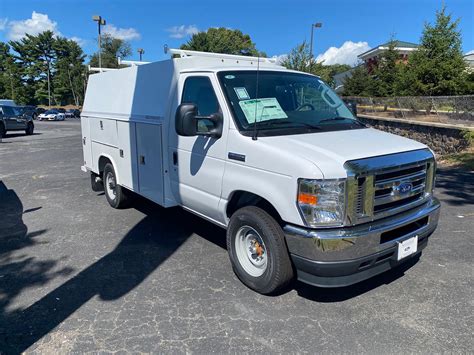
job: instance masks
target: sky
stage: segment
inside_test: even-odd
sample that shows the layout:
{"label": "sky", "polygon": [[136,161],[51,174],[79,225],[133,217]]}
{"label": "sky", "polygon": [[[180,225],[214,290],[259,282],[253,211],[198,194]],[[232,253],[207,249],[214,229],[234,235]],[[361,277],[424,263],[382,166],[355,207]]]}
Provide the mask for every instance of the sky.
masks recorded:
{"label": "sky", "polygon": [[145,49],[143,60],[152,61],[167,59],[162,47],[166,44],[171,48],[177,48],[188,40],[192,34],[213,27],[223,27],[240,30],[250,35],[259,50],[266,52],[270,56],[283,56],[304,40],[310,41],[311,23],[321,22],[323,27],[314,29],[314,55],[326,64],[356,64],[357,55],[373,47],[387,42],[392,34],[400,40],[418,43],[425,23],[434,22],[436,10],[441,8],[443,2],[447,7],[447,11],[460,20],[459,28],[462,34],[464,54],[474,50],[474,0],[288,0],[239,0],[235,1],[193,0],[161,0],[62,0],[0,0],[0,41],[19,40],[27,33],[34,34],[51,29],[55,34],[77,40],[87,54],[92,54],[97,48],[97,25],[92,20],[92,15],[101,15],[108,22],[103,31],[130,42],[134,51],[131,59],[138,60],[137,48]]}

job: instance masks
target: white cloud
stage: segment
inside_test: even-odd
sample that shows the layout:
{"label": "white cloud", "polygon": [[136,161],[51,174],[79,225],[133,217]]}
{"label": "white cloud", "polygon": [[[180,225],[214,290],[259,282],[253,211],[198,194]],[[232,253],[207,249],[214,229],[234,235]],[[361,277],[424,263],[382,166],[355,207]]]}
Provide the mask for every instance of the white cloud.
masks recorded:
{"label": "white cloud", "polygon": [[276,64],[280,64],[289,56],[286,54],[283,54],[279,55],[275,55],[271,57],[271,59],[275,59],[276,60]]}
{"label": "white cloud", "polygon": [[8,19],[6,18],[0,18],[0,31],[2,31],[6,29],[6,26],[8,22]]}
{"label": "white cloud", "polygon": [[187,25],[183,25],[179,26],[174,26],[167,29],[166,31],[170,33],[170,37],[173,38],[178,38],[178,39],[191,35],[198,33],[199,31],[196,25],[191,25],[185,26]]}
{"label": "white cloud", "polygon": [[78,43],[78,45],[82,47],[84,46],[89,42],[85,39],[83,39],[79,37],[74,36],[70,38],[69,39],[74,41]]}
{"label": "white cloud", "polygon": [[141,37],[141,35],[136,29],[132,28],[118,28],[112,24],[108,24],[110,25],[105,25],[102,32],[110,34],[112,37],[124,40],[139,40]]}
{"label": "white cloud", "polygon": [[316,58],[317,62],[321,62],[324,61],[324,64],[328,65],[337,64],[342,64],[355,65],[358,61],[357,55],[358,55],[370,49],[370,47],[367,42],[357,42],[347,41],[340,47],[331,47],[322,54],[319,54]]}
{"label": "white cloud", "polygon": [[7,37],[12,40],[19,40],[25,36],[25,34],[35,35],[48,30],[53,32],[57,36],[62,35],[58,30],[57,22],[53,21],[49,18],[47,14],[43,14],[33,11],[31,18],[24,20],[11,21],[5,22],[4,26],[8,29]]}

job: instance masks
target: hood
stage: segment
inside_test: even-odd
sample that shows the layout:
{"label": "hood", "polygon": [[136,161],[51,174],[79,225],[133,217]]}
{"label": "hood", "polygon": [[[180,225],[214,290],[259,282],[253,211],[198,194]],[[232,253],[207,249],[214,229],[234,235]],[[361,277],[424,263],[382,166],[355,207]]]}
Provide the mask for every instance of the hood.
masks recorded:
{"label": "hood", "polygon": [[425,145],[413,140],[371,128],[358,129],[342,131],[326,132],[319,132],[307,134],[285,136],[263,137],[259,138],[259,140],[274,146],[276,150],[291,151],[296,155],[314,163],[318,167],[325,178],[340,178],[346,176],[346,172],[343,166],[346,161],[377,156],[385,155],[426,148]]}

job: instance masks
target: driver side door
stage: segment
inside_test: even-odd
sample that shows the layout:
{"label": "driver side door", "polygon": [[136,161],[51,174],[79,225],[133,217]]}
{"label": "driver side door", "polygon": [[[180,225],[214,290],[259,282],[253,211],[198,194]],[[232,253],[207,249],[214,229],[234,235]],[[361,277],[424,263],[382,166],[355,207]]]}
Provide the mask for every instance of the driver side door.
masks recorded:
{"label": "driver side door", "polygon": [[[221,195],[221,188],[225,165],[226,145],[228,125],[228,117],[223,117],[223,132],[221,137],[217,138],[206,136],[177,136],[174,124],[174,116],[170,121],[169,157],[171,174],[171,187],[176,200],[184,207],[217,221],[223,222],[218,212],[218,206]],[[182,74],[178,81],[178,103],[191,103],[196,105],[200,116],[208,116],[217,112],[221,112],[224,105],[224,100],[216,79],[212,73]],[[208,132],[213,126],[212,122],[205,120],[198,120],[197,127],[198,132]],[[175,105],[172,114],[176,112],[177,105]]]}

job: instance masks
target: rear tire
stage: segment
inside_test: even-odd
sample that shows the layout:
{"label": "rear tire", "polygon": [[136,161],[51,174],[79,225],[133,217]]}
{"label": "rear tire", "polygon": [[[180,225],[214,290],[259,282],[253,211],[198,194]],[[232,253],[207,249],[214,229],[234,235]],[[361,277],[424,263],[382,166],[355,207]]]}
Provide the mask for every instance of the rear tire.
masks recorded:
{"label": "rear tire", "polygon": [[262,294],[272,294],[282,290],[292,281],[294,274],[292,265],[281,226],[265,211],[255,206],[248,206],[237,210],[231,217],[227,231],[227,248],[234,272],[243,283],[250,288]]}
{"label": "rear tire", "polygon": [[129,206],[129,200],[126,189],[117,184],[116,174],[114,169],[111,163],[107,163],[104,168],[103,177],[103,181],[105,193],[106,198],[111,207],[117,209],[121,209],[125,208]]}
{"label": "rear tire", "polygon": [[32,122],[30,122],[27,124],[27,128],[25,130],[26,135],[32,135],[34,132],[34,126]]}
{"label": "rear tire", "polygon": [[3,123],[0,123],[0,138],[5,138],[6,134],[6,132],[7,132]]}

